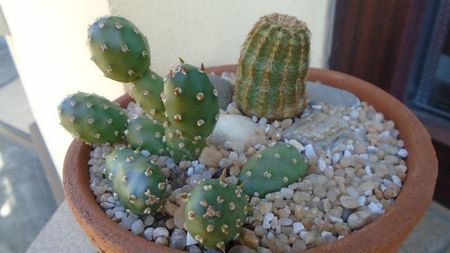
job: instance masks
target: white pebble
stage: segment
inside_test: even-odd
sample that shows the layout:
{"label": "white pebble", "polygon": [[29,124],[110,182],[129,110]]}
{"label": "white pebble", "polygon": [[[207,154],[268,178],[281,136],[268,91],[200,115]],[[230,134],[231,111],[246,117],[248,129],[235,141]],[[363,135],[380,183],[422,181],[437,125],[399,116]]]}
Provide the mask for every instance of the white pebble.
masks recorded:
{"label": "white pebble", "polygon": [[152,240],[153,238],[152,233],[153,235],[154,228],[150,227],[146,228],[148,229],[145,229],[144,233],[144,237],[148,240]]}
{"label": "white pebble", "polygon": [[347,150],[345,150],[344,153],[344,157],[351,157],[352,155],[351,151]]}
{"label": "white pebble", "polygon": [[131,231],[135,234],[141,234],[144,230],[144,222],[143,224],[142,220],[138,219],[139,220],[134,221],[132,225],[131,226]]}
{"label": "white pebble", "polygon": [[359,196],[357,199],[358,204],[361,206],[365,205],[366,200],[367,200],[366,196]]}
{"label": "white pebble", "polygon": [[350,115],[353,119],[354,119],[358,118],[359,114],[359,111],[356,109],[352,110],[352,111]]}
{"label": "white pebble", "polygon": [[349,121],[350,119],[350,117],[346,115],[342,117],[344,120]]}
{"label": "white pebble", "polygon": [[332,223],[341,223],[343,222],[342,218],[339,218],[334,216],[330,216],[329,219]]}
{"label": "white pebble", "polygon": [[373,153],[378,151],[378,148],[376,146],[370,145],[367,147],[368,152],[369,152]]}
{"label": "white pebble", "polygon": [[340,153],[334,153],[332,157],[332,160],[333,164],[337,164],[339,161],[341,157]]}
{"label": "white pebble", "polygon": [[318,160],[318,166],[319,170],[323,172],[324,170],[327,166],[326,162],[321,158]]}
{"label": "white pebble", "polygon": [[398,176],[394,175],[393,174],[392,179],[393,183],[400,187],[402,187],[402,182],[400,178]]}
{"label": "white pebble", "polygon": [[252,116],[252,121],[256,123],[257,121],[258,123],[258,118],[256,116]]}
{"label": "white pebble", "polygon": [[357,190],[353,187],[349,187],[347,188],[347,192],[351,197],[356,198],[360,197],[359,196],[359,194]]}
{"label": "white pebble", "polygon": [[321,110],[322,109],[322,105],[312,105],[311,107],[316,110]]}
{"label": "white pebble", "polygon": [[291,189],[287,188],[282,187],[284,188],[281,188],[280,192],[283,196],[284,198],[288,200],[291,199],[294,193],[295,192]]}
{"label": "white pebble", "polygon": [[402,158],[406,158],[408,156],[408,152],[407,150],[402,148],[403,149],[400,149],[397,153],[398,156]]}
{"label": "white pebble", "polygon": [[316,154],[312,145],[311,144],[307,144],[305,147],[305,155],[308,160],[312,160],[312,159],[316,158]]}
{"label": "white pebble", "polygon": [[292,219],[288,218],[281,218],[280,220],[279,218],[277,225],[284,226],[289,226],[293,224],[293,223]]}
{"label": "white pebble", "polygon": [[269,240],[273,238],[274,238],[274,234],[272,232],[268,232],[270,233],[267,233],[266,237],[267,235],[267,239],[269,239]]}
{"label": "white pebble", "polygon": [[186,238],[186,246],[190,246],[198,244],[198,243],[192,236],[188,231]]}
{"label": "white pebble", "polygon": [[350,151],[353,151],[354,149],[354,145],[350,143],[346,145],[346,149]]}
{"label": "white pebble", "polygon": [[384,214],[385,210],[384,212],[383,205],[380,203],[371,202],[368,206],[373,214]]}
{"label": "white pebble", "polygon": [[293,225],[293,233],[295,234],[299,234],[300,232],[305,230],[305,228],[302,222],[295,222],[291,225]]}
{"label": "white pebble", "polygon": [[301,239],[305,241],[306,241],[307,235],[308,237],[309,232],[305,231],[301,231],[300,234],[299,233]]}
{"label": "white pebble", "polygon": [[275,216],[273,213],[269,212],[264,215],[263,222],[263,226],[265,229],[269,229],[271,226],[270,222],[272,221]]}
{"label": "white pebble", "polygon": [[383,179],[382,181],[383,183],[386,187],[390,185],[392,182],[391,181],[387,179]]}
{"label": "white pebble", "polygon": [[332,235],[332,233],[328,231],[322,231],[321,236],[322,237],[324,238],[328,236]]}
{"label": "white pebble", "polygon": [[373,175],[372,170],[371,172],[371,167],[369,166],[365,166],[364,170],[365,169],[366,174],[370,176],[371,175]]}
{"label": "white pebble", "polygon": [[291,139],[288,141],[287,142],[298,150],[298,152],[301,152],[305,150],[305,148],[301,143],[294,139]]}
{"label": "white pebble", "polygon": [[193,167],[189,167],[187,171],[187,175],[190,176],[192,176],[194,171]]}
{"label": "white pebble", "polygon": [[168,232],[167,228],[163,227],[157,227],[153,232],[153,238],[164,237],[169,237],[169,230]]}

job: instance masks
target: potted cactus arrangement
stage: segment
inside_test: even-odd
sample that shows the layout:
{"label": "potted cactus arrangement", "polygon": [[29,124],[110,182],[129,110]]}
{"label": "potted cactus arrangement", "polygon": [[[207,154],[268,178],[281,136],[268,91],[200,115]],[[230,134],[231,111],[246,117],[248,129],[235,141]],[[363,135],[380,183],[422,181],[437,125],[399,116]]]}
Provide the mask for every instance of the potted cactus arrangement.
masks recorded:
{"label": "potted cactus arrangement", "polygon": [[[66,157],[64,168],[64,186],[68,202],[78,221],[92,240],[101,250],[109,252],[170,252],[178,250],[194,252],[298,252],[306,250],[312,252],[395,251],[429,204],[433,192],[437,166],[433,153],[417,154],[415,143],[432,150],[428,135],[411,112],[393,98],[363,81],[332,71],[309,69],[310,33],[305,23],[292,16],[274,13],[260,18],[251,30],[243,44],[238,65],[209,68],[188,64],[182,59],[164,78],[150,69],[151,55],[146,37],[133,23],[122,17],[108,16],[97,19],[88,29],[88,41],[93,61],[107,78],[126,83],[129,92],[114,102],[98,95],[80,92],[67,96],[58,107],[62,126],[75,137]],[[404,218],[395,206],[410,207],[415,205],[417,210]],[[331,101],[344,93],[351,97],[352,105]],[[234,90],[233,99],[224,103],[224,84]],[[406,125],[413,123],[419,128],[418,135],[411,139]],[[406,115],[399,123],[400,118],[385,108],[395,106]],[[387,96],[383,103],[377,102],[371,94]],[[380,244],[363,243],[369,238],[380,240]],[[424,199],[418,204],[412,201],[414,197],[420,196]],[[322,82],[328,85],[308,83],[307,79]],[[331,95],[322,100],[320,95],[331,91]],[[408,225],[394,226],[399,222],[403,222],[408,219]],[[417,174],[414,178],[407,177],[407,172]],[[222,74],[223,79],[208,73]],[[424,163],[430,170],[422,171]],[[349,89],[353,94],[336,88]],[[390,238],[380,237],[386,232]],[[409,158],[413,154],[419,158]]]}

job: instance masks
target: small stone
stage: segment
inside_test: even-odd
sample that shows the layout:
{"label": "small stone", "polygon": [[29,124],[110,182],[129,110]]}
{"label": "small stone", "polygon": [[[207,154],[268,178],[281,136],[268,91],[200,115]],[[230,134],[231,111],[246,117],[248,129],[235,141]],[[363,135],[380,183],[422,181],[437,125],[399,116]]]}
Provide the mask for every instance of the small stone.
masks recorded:
{"label": "small stone", "polygon": [[269,212],[264,215],[263,222],[263,226],[265,229],[269,229],[271,226],[270,222],[274,219],[275,215],[273,213]]}
{"label": "small stone", "polygon": [[259,241],[254,232],[246,228],[242,228],[240,232],[240,237],[245,245],[251,248],[255,248],[258,246],[259,242]]}
{"label": "small stone", "polygon": [[169,237],[169,230],[168,232],[167,228],[163,227],[158,227],[154,229],[153,234],[152,233],[153,238],[164,237]]}
{"label": "small stone", "polygon": [[407,150],[402,148],[403,149],[398,150],[397,155],[402,158],[406,158],[408,156],[408,152]]}
{"label": "small stone", "polygon": [[305,147],[305,155],[308,160],[311,160],[316,158],[317,157],[313,147],[311,144],[307,144]]}
{"label": "small stone", "polygon": [[389,184],[384,192],[384,198],[387,199],[391,199],[397,197],[400,191],[399,187],[393,183]]}
{"label": "small stone", "polygon": [[292,252],[298,252],[306,250],[307,248],[305,241],[304,241],[300,239],[296,240],[293,244],[292,248]]}
{"label": "small stone", "polygon": [[190,167],[191,167],[192,164],[191,161],[181,161],[179,164],[179,168],[183,170],[188,169]]}
{"label": "small stone", "polygon": [[345,195],[340,197],[340,202],[343,207],[350,209],[354,209],[359,207],[360,206],[356,199],[352,198],[354,197],[346,196]]}
{"label": "small stone", "polygon": [[171,216],[174,216],[174,214],[176,210],[178,207],[178,205],[168,200],[167,200],[164,205],[164,211]]}
{"label": "small stone", "polygon": [[284,198],[288,200],[291,199],[294,193],[294,191],[288,188],[283,188],[285,187],[281,188],[280,192],[283,196]]}
{"label": "small stone", "polygon": [[289,144],[296,148],[299,152],[303,152],[305,149],[305,148],[301,143],[294,139],[290,139],[288,142],[288,144]]}
{"label": "small stone", "polygon": [[352,107],[356,108],[360,105],[360,101],[358,97],[356,97],[353,93],[326,85],[319,82],[315,82],[307,81],[306,84],[306,90],[310,103],[315,104],[323,103],[332,105],[338,107]]}
{"label": "small stone", "polygon": [[302,191],[296,191],[293,196],[293,199],[295,203],[300,204],[305,201],[310,201],[311,199],[311,198],[310,194]]}
{"label": "small stone", "polygon": [[179,249],[181,250],[185,248],[186,246],[186,240],[187,232],[182,229],[175,228],[175,229],[171,236],[170,245],[171,248]]}
{"label": "small stone", "polygon": [[257,253],[273,253],[268,249],[263,247],[259,247],[258,245],[257,249]]}
{"label": "small stone", "polygon": [[259,205],[260,210],[262,214],[265,214],[271,211],[272,209],[273,203],[271,202],[266,201],[262,201]]}
{"label": "small stone", "polygon": [[205,147],[202,151],[199,157],[199,161],[203,164],[210,167],[219,167],[219,163],[222,158],[221,154],[214,148],[210,147]]}
{"label": "small stone", "polygon": [[[228,252],[229,253],[250,253],[253,251],[250,248],[244,245],[234,245],[233,248],[232,246]],[[209,253],[209,249],[208,252]]]}
{"label": "small stone", "polygon": [[305,228],[302,222],[295,222],[291,225],[293,225],[293,233],[298,234],[302,231],[306,230],[305,229]]}
{"label": "small stone", "polygon": [[351,214],[348,218],[348,222],[347,220],[348,226],[352,229],[356,229],[360,228],[366,224],[369,220],[371,216],[371,212],[370,209],[366,209],[368,210],[361,210]]}
{"label": "small stone", "polygon": [[196,245],[192,245],[188,247],[187,248],[189,253],[202,253],[201,249],[197,246]]}
{"label": "small stone", "polygon": [[138,219],[136,221],[135,220],[131,226],[131,231],[135,234],[141,234],[144,230],[144,222],[143,224],[142,220]]}
{"label": "small stone", "polygon": [[189,246],[198,244],[198,243],[190,233],[188,231],[186,238],[186,246]]}
{"label": "small stone", "polygon": [[339,235],[344,235],[344,236],[349,234],[351,231],[351,230],[348,226],[347,224],[343,223],[337,223],[333,225],[334,227],[335,232]]}
{"label": "small stone", "polygon": [[292,219],[288,218],[281,218],[278,220],[278,224],[282,226],[288,226],[292,225],[293,222]]}
{"label": "small stone", "polygon": [[156,237],[155,243],[162,245],[167,246],[169,245],[169,241],[167,237],[158,237],[157,239]]}
{"label": "small stone", "polygon": [[147,227],[152,225],[154,221],[154,217],[151,215],[147,215],[147,216],[144,221],[145,226],[147,226]]}
{"label": "small stone", "polygon": [[383,208],[383,205],[380,203],[371,202],[368,206],[373,214],[383,214],[385,212]]}
{"label": "small stone", "polygon": [[119,224],[121,227],[128,230],[132,228],[131,227],[133,223],[136,219],[134,216],[130,215],[125,215],[124,217],[123,215],[121,222]]}
{"label": "small stone", "polygon": [[145,229],[144,233],[144,237],[148,240],[153,240],[153,233],[154,229],[153,227],[149,227]]}
{"label": "small stone", "polygon": [[170,218],[166,220],[165,225],[169,230],[173,230],[175,227],[175,225],[174,218]]}
{"label": "small stone", "polygon": [[234,91],[233,85],[227,80],[223,78],[216,75],[208,74],[208,76],[215,89],[218,91],[218,97],[219,107],[224,110],[226,109],[228,105],[232,102],[232,98]]}
{"label": "small stone", "polygon": [[287,129],[293,122],[294,121],[290,118],[286,119],[285,119],[280,123],[280,127],[283,129]]}

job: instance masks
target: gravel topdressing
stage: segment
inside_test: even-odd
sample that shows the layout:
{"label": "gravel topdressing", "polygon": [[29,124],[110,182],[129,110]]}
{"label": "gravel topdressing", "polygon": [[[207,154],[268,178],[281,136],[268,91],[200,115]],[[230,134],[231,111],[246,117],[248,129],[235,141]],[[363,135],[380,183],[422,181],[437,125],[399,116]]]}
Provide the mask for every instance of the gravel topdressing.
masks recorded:
{"label": "gravel topdressing", "polygon": [[[89,162],[91,182],[91,188],[99,204],[110,218],[117,222],[120,226],[157,243],[192,252],[220,252],[219,250],[202,248],[184,229],[184,197],[202,178],[218,177],[225,168],[228,183],[237,184],[239,171],[250,156],[277,142],[288,142],[304,155],[309,166],[309,172],[303,179],[264,197],[253,196],[250,200],[250,212],[238,239],[227,245],[228,252],[295,252],[333,242],[342,238],[368,224],[386,211],[400,193],[407,170],[404,159],[409,155],[392,121],[384,119],[383,114],[375,111],[373,107],[362,101],[358,106],[346,107],[337,107],[323,103],[310,104],[300,118],[290,119],[268,123],[265,118],[251,118],[261,134],[240,152],[234,151],[235,143],[226,142],[222,144],[208,146],[197,161],[184,161],[177,165],[170,157],[152,155],[145,151],[142,152],[159,163],[165,176],[169,179],[171,193],[166,203],[162,214],[142,216],[138,217],[123,208],[110,190],[109,182],[104,174],[106,157],[117,145],[111,146],[107,145],[95,146]],[[143,112],[137,104],[130,103],[127,110],[132,119]],[[233,102],[221,114],[241,114]],[[225,73],[222,77],[233,80],[233,74]],[[231,133],[242,129],[230,129]]]}

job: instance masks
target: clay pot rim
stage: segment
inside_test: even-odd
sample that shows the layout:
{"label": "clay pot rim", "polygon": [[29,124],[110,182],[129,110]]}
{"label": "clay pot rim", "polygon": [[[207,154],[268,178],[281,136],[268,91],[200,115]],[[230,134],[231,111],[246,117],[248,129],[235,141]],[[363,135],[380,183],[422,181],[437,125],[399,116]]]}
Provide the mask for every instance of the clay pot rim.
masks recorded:
{"label": "clay pot rim", "polygon": [[[437,177],[438,165],[435,152],[429,135],[424,127],[414,114],[404,105],[389,94],[377,87],[365,81],[349,75],[334,71],[310,68],[308,74],[308,80],[315,81],[320,81],[331,86],[342,88],[352,92],[362,100],[367,102],[375,107],[377,111],[383,112],[386,118],[393,120],[408,151],[409,155],[406,161],[408,168],[407,177],[404,183],[402,190],[394,203],[386,212],[368,225],[333,243],[310,249],[304,252],[394,252],[399,248],[406,237],[423,215],[431,202]],[[66,155],[63,172],[63,183],[67,202],[75,216],[77,221],[92,241],[102,250],[108,252],[148,252],[151,248],[153,252],[183,252],[156,244],[123,229],[109,218],[97,203],[89,185],[89,179],[88,164],[90,147],[78,140],[74,140],[71,144]],[[224,72],[232,72],[236,71],[236,65],[215,66],[206,70],[218,74]],[[126,94],[115,100],[123,106],[129,103],[132,99]]]}

